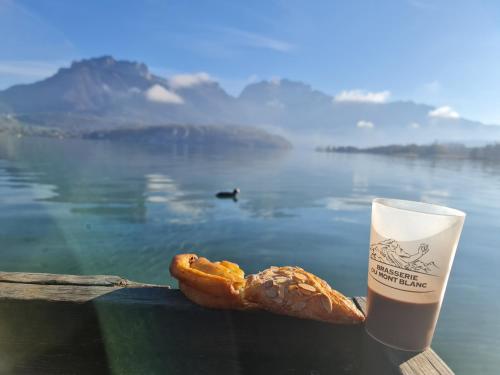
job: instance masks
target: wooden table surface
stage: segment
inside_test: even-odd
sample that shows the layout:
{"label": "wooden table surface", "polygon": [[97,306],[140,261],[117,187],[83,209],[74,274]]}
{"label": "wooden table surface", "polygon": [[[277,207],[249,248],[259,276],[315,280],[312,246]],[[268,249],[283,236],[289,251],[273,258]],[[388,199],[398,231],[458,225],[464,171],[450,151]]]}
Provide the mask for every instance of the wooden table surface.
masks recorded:
{"label": "wooden table surface", "polygon": [[[454,374],[432,349],[420,353],[396,351],[378,343],[365,334],[363,326],[344,326],[274,315],[266,312],[246,312],[211,310],[197,306],[185,298],[180,291],[164,286],[137,283],[115,276],[83,276],[0,272],[0,373],[13,374],[274,374],[375,374],[436,375]],[[361,310],[365,311],[365,297],[355,297],[354,301]]]}

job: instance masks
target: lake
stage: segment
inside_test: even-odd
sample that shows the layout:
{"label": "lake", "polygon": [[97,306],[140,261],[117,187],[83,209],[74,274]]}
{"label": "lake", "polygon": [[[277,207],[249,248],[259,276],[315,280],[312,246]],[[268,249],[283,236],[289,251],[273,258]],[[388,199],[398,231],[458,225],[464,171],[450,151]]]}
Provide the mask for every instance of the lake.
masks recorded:
{"label": "lake", "polygon": [[[136,281],[177,285],[167,272],[172,255],[181,252],[194,252],[214,260],[226,259],[236,262],[249,274],[273,265],[298,265],[320,276],[346,295],[366,295],[371,199],[379,196],[423,201],[442,204],[465,211],[467,216],[445,297],[433,347],[457,374],[497,374],[500,367],[500,301],[500,283],[498,275],[500,268],[500,164],[455,160],[421,160],[384,156],[318,153],[311,150],[272,151],[229,151],[217,153],[178,147],[162,150],[96,141],[14,138],[0,137],[0,217],[1,259],[0,270],[78,274],[114,274]],[[241,188],[239,201],[215,199],[216,191]]]}

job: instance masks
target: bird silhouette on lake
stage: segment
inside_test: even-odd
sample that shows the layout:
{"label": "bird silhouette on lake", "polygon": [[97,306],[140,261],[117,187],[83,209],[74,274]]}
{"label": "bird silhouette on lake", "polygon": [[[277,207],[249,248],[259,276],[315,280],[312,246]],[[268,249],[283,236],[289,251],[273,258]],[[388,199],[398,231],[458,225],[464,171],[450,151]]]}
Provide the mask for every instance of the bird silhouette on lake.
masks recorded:
{"label": "bird silhouette on lake", "polygon": [[232,192],[218,192],[216,195],[217,198],[222,199],[232,199],[235,201],[237,201],[237,197],[240,192],[240,190],[239,188],[235,188]]}

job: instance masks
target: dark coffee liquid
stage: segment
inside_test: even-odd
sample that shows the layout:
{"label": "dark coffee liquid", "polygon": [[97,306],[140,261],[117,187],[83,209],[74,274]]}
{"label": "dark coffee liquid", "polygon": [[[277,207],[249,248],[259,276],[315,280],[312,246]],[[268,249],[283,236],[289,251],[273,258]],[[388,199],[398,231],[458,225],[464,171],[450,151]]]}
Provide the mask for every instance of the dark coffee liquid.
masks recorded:
{"label": "dark coffee liquid", "polygon": [[368,289],[366,329],[369,334],[379,341],[385,344],[402,350],[419,351],[426,349],[430,346],[440,309],[440,303],[417,304],[402,302],[388,298],[376,293],[369,288]]}

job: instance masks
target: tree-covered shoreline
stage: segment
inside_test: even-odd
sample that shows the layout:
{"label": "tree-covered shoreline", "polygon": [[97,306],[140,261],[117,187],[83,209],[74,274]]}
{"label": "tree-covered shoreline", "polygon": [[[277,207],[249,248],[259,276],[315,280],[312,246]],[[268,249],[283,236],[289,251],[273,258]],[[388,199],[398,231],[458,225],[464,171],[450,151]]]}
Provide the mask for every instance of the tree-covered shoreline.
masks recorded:
{"label": "tree-covered shoreline", "polygon": [[406,145],[390,145],[365,148],[361,148],[350,146],[328,146],[315,148],[317,152],[322,152],[347,153],[358,154],[356,153],[372,154],[402,156],[408,157],[431,158],[451,158],[468,159],[491,160],[500,160],[500,143],[489,144],[481,147],[469,147],[463,144],[457,143],[434,143],[427,145],[408,144]]}

